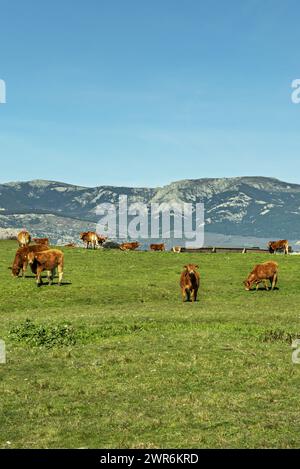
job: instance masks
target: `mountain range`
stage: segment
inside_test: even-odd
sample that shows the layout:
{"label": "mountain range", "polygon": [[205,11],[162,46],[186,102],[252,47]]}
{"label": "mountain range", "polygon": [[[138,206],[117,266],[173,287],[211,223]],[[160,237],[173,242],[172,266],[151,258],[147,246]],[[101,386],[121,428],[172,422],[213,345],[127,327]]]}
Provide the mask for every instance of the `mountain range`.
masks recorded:
{"label": "mountain range", "polygon": [[49,236],[54,243],[62,243],[77,240],[79,231],[94,229],[98,218],[96,212],[97,206],[102,203],[117,203],[120,195],[128,195],[128,203],[141,202],[145,204],[169,202],[205,203],[205,231],[207,235],[212,234],[237,237],[273,239],[286,238],[295,240],[300,239],[300,185],[287,183],[273,178],[259,177],[237,177],[233,178],[218,178],[187,180],[178,181],[162,187],[152,188],[139,188],[104,186],[89,188],[54,181],[36,180],[25,182],[12,182],[0,185],[0,229],[16,229],[27,228],[36,236]]}

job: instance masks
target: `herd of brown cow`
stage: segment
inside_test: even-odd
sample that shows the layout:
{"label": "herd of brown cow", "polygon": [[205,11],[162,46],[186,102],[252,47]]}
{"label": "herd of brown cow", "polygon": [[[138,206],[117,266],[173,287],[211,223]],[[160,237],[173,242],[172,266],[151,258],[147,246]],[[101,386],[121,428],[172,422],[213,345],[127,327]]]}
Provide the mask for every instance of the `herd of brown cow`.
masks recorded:
{"label": "herd of brown cow", "polygon": [[42,272],[47,271],[48,285],[52,284],[56,269],[57,269],[59,277],[58,285],[62,285],[64,262],[64,256],[63,252],[57,249],[49,249],[49,242],[48,238],[34,238],[33,240],[37,244],[31,245],[31,235],[25,230],[18,234],[17,239],[19,244],[19,248],[17,251],[11,268],[13,276],[18,277],[21,272],[24,279],[28,264],[29,264],[32,272],[36,278],[37,286],[41,286],[43,284],[41,276]]}
{"label": "herd of brown cow", "polygon": [[[26,270],[29,265],[33,274],[35,275],[37,286],[41,286],[43,284],[41,276],[42,272],[47,271],[48,285],[52,284],[56,269],[57,269],[59,278],[58,285],[62,284],[64,265],[64,255],[62,251],[49,248],[49,238],[33,238],[35,244],[31,245],[31,236],[27,231],[23,230],[18,235],[17,239],[19,244],[19,248],[16,253],[13,264],[11,268],[13,276],[17,277],[21,274],[24,279]],[[278,263],[272,261],[268,261],[264,263],[256,265],[243,283],[247,292],[255,285],[257,290],[260,284],[263,283],[266,290],[269,290],[268,280],[273,291],[278,281]],[[180,278],[180,285],[183,301],[197,301],[198,292],[200,285],[200,275],[198,271],[199,267],[197,264],[186,264]],[[99,235],[97,233],[89,231],[80,233],[80,238],[86,246],[86,248],[100,246],[107,240],[107,237]],[[287,240],[282,240],[278,241],[270,241],[268,245],[270,253],[276,253],[279,249],[288,255],[289,250],[289,244]],[[141,245],[137,242],[129,242],[120,245],[120,249],[124,251],[133,250],[137,249]],[[165,243],[150,244],[150,250],[155,251],[165,251]],[[176,246],[171,249],[176,253],[181,253],[181,246]],[[65,247],[75,247],[75,243],[70,243]]]}

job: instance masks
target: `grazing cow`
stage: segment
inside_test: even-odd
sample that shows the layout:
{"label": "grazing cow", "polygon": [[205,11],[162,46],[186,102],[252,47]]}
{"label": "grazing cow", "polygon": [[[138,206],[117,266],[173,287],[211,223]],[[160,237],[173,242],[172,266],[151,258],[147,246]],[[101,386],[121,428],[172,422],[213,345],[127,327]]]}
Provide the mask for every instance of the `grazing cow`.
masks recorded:
{"label": "grazing cow", "polygon": [[276,253],[276,251],[281,250],[283,250],[285,254],[288,254],[289,252],[289,244],[288,240],[281,240],[277,241],[270,241],[268,244],[270,254],[271,253]]}
{"label": "grazing cow", "polygon": [[47,271],[48,283],[51,286],[54,277],[56,268],[58,269],[59,279],[58,285],[60,286],[62,282],[64,265],[64,255],[62,251],[55,249],[51,249],[44,252],[30,252],[28,255],[28,263],[31,265],[36,265],[36,281],[38,287],[42,285],[41,275],[43,271]]}
{"label": "grazing cow", "polygon": [[49,244],[49,239],[47,238],[33,238],[33,241],[37,244],[45,245],[48,246]]}
{"label": "grazing cow", "polygon": [[165,244],[163,243],[159,244],[150,244],[150,250],[155,251],[165,251]]}
{"label": "grazing cow", "polygon": [[97,233],[98,244],[101,246],[105,243],[108,238],[108,237],[102,235],[98,235]]}
{"label": "grazing cow", "polygon": [[181,253],[182,247],[180,246],[174,246],[172,249],[173,252],[176,253]]}
{"label": "grazing cow", "polygon": [[18,234],[17,239],[18,242],[20,247],[23,247],[29,245],[31,241],[31,237],[28,231],[24,230],[23,230]]}
{"label": "grazing cow", "polygon": [[120,245],[120,249],[124,251],[134,250],[138,248],[140,245],[140,243],[136,242],[131,242],[127,243],[123,243]]}
{"label": "grazing cow", "polygon": [[98,237],[96,233],[95,232],[87,231],[89,232],[84,232],[80,233],[80,238],[86,245],[87,250],[91,245],[91,248],[96,249],[96,245],[97,247],[99,245],[98,241]]}
{"label": "grazing cow", "polygon": [[180,284],[182,295],[182,301],[197,301],[197,295],[200,283],[200,273],[196,270],[200,267],[195,264],[189,264],[184,266],[184,270],[181,274],[180,280]]}
{"label": "grazing cow", "polygon": [[[22,270],[22,276],[24,279],[28,263],[28,256],[29,252],[39,252],[49,250],[48,246],[44,245],[33,245],[29,246],[26,246],[22,247],[17,250],[11,270],[12,270],[12,275],[17,278]],[[31,269],[34,274],[36,274],[36,269],[34,265],[32,263],[31,268]]]}
{"label": "grazing cow", "polygon": [[270,282],[273,291],[277,283],[278,277],[278,263],[271,261],[261,264],[257,264],[244,282],[246,292],[250,290],[255,283],[256,287],[256,290],[258,290],[259,284],[263,282],[266,290],[269,290],[267,280],[271,281]]}

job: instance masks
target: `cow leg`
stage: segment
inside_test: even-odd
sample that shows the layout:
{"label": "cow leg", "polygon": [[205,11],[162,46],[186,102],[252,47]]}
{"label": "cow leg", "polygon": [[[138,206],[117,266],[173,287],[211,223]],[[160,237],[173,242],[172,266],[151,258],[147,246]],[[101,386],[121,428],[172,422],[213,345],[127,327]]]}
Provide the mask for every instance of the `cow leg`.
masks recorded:
{"label": "cow leg", "polygon": [[183,287],[182,290],[182,300],[183,302],[187,302],[190,301],[190,292],[189,288],[185,287]]}
{"label": "cow leg", "polygon": [[59,281],[58,284],[60,287],[62,282],[63,276],[63,268],[62,266],[58,266]]}
{"label": "cow leg", "polygon": [[271,288],[273,291],[277,283],[277,274],[275,274],[271,282],[272,286]]}
{"label": "cow leg", "polygon": [[194,289],[193,294],[193,298],[195,303],[197,300],[197,293],[198,293],[197,289]]}
{"label": "cow leg", "polygon": [[53,282],[53,279],[55,272],[54,270],[50,271],[47,271],[47,273],[48,285],[51,286]]}
{"label": "cow leg", "polygon": [[41,278],[42,269],[38,267],[37,270],[37,274],[36,278],[37,286],[40,287],[43,283],[43,282]]}
{"label": "cow leg", "polygon": [[267,280],[264,280],[265,289],[268,291],[269,289],[267,282]]}

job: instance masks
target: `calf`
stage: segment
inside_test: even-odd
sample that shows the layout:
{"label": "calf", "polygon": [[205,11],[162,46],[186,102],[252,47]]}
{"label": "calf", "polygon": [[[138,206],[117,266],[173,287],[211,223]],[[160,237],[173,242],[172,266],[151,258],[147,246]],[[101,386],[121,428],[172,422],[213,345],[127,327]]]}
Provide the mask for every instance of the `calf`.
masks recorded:
{"label": "calf", "polygon": [[124,251],[133,250],[137,249],[140,245],[140,243],[136,242],[133,242],[129,243],[123,243],[120,245],[120,249]]}
{"label": "calf", "polygon": [[165,251],[165,244],[163,243],[159,244],[150,244],[150,250],[155,251]]}
{"label": "calf", "polygon": [[174,246],[172,249],[173,252],[176,253],[181,253],[181,248],[182,250],[181,246]]}
{"label": "calf", "polygon": [[281,240],[277,241],[270,241],[268,244],[270,254],[271,253],[276,253],[276,251],[280,250],[284,250],[282,251],[286,254],[290,253],[289,252],[289,244],[288,240]]}
{"label": "calf", "polygon": [[38,252],[36,253],[32,252],[28,254],[28,261],[30,265],[36,265],[36,279],[38,288],[43,283],[41,277],[41,273],[47,270],[48,284],[51,285],[54,277],[56,268],[58,269],[59,279],[58,285],[60,286],[62,281],[63,276],[64,262],[64,255],[62,251],[55,249],[51,249],[44,252]]}
{"label": "calf", "polygon": [[256,290],[258,290],[259,284],[263,282],[266,290],[269,290],[267,280],[271,281],[270,282],[273,291],[277,283],[278,277],[278,263],[271,261],[256,265],[248,277],[244,282],[246,292],[250,290],[255,283],[256,287]]}
{"label": "calf", "polygon": [[[22,276],[24,279],[27,268],[28,262],[28,256],[29,252],[38,252],[45,251],[49,249],[48,246],[42,245],[33,245],[29,246],[25,246],[18,249],[15,256],[13,264],[11,268],[13,277],[18,277],[21,271],[22,271]],[[36,274],[36,267],[32,263],[31,268],[31,269],[34,274]]]}
{"label": "calf", "polygon": [[31,240],[31,236],[28,231],[24,230],[23,230],[18,234],[17,239],[18,242],[20,247],[26,246],[30,244]]}
{"label": "calf", "polygon": [[184,266],[184,270],[181,274],[180,280],[180,284],[182,296],[182,301],[197,301],[197,295],[200,283],[200,275],[197,270],[200,266],[193,264],[189,264]]}

